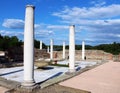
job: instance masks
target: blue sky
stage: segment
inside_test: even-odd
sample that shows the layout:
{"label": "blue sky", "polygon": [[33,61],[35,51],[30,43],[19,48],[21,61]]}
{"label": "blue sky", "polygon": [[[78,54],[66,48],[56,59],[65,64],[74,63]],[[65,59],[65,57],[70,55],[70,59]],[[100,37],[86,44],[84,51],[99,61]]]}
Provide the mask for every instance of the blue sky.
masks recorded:
{"label": "blue sky", "polygon": [[94,45],[110,43],[115,42],[120,42],[120,0],[0,0],[0,34],[5,35],[13,36],[17,36],[20,40],[24,40],[24,26],[25,8],[27,4],[31,4],[35,6],[35,39],[40,40],[42,40],[45,44],[49,45],[50,39],[54,39],[54,44],[58,44],[61,45],[63,41],[66,41],[66,44],[70,43],[69,42],[69,25],[74,24],[75,26],[75,36],[76,44],[80,44],[83,40],[89,45]]}

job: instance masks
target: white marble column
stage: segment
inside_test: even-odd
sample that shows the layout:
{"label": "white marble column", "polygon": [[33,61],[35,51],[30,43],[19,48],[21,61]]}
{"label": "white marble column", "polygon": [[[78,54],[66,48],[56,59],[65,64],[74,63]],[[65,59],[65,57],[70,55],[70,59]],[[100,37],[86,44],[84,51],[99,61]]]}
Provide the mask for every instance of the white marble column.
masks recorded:
{"label": "white marble column", "polygon": [[70,27],[69,38],[69,71],[70,73],[75,72],[75,25],[71,25]]}
{"label": "white marble column", "polygon": [[47,53],[49,53],[49,45],[47,48]]}
{"label": "white marble column", "polygon": [[65,42],[63,42],[63,59],[65,59]]}
{"label": "white marble column", "polygon": [[50,42],[50,59],[53,60],[53,39],[51,39]]}
{"label": "white marble column", "polygon": [[82,60],[85,60],[85,43],[86,42],[82,41]]}
{"label": "white marble column", "polygon": [[25,20],[24,35],[24,80],[22,84],[24,86],[29,87],[35,85],[34,76],[34,9],[35,7],[31,5],[27,5],[26,8]]}
{"label": "white marble column", "polygon": [[42,41],[40,41],[40,50],[42,50]]}

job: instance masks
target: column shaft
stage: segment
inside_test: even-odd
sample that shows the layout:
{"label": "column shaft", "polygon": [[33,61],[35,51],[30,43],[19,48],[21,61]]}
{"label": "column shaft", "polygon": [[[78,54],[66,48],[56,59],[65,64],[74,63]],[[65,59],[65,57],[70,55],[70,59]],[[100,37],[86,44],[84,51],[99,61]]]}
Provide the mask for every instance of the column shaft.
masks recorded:
{"label": "column shaft", "polygon": [[24,81],[22,85],[25,86],[33,86],[35,84],[34,77],[34,6],[30,5],[27,5],[26,8],[25,22],[24,35]]}
{"label": "column shaft", "polygon": [[69,40],[69,71],[71,72],[75,72],[75,26],[73,25],[71,26],[70,27]]}
{"label": "column shaft", "polygon": [[42,41],[40,41],[40,50],[42,50]]}
{"label": "column shaft", "polygon": [[65,42],[63,42],[63,59],[65,59]]}
{"label": "column shaft", "polygon": [[82,60],[85,60],[85,43],[86,42],[82,41]]}
{"label": "column shaft", "polygon": [[47,48],[47,53],[49,53],[49,45]]}
{"label": "column shaft", "polygon": [[53,40],[51,38],[50,43],[50,59],[53,60]]}

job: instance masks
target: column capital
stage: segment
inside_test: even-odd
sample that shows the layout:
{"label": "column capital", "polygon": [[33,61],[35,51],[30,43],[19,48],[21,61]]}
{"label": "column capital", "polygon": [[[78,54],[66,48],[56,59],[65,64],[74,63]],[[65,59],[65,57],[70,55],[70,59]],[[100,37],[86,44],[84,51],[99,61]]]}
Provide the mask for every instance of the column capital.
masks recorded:
{"label": "column capital", "polygon": [[35,6],[33,5],[26,5],[26,9],[28,7],[33,7],[31,8],[35,9]]}
{"label": "column capital", "polygon": [[72,27],[71,26],[75,27],[75,25],[72,24],[68,26]]}

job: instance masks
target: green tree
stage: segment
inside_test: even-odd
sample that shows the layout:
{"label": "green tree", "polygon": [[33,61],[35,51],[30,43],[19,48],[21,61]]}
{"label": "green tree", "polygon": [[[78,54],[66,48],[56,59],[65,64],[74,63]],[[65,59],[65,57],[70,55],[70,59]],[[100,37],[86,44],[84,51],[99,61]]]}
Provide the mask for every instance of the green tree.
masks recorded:
{"label": "green tree", "polygon": [[23,45],[23,42],[22,41],[18,41],[20,40],[15,36],[10,37],[8,36],[1,36],[0,34],[0,50],[6,50],[11,47],[15,47],[18,46],[16,47]]}
{"label": "green tree", "polygon": [[[35,39],[34,42],[34,47],[39,49],[40,47],[40,41],[39,41]],[[42,41],[42,45],[43,49],[46,49],[47,47]]]}
{"label": "green tree", "polygon": [[19,44],[19,40],[16,36],[12,36],[10,39],[9,47],[16,46],[20,45]]}

